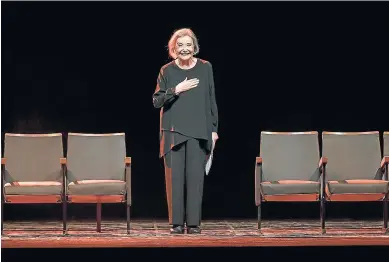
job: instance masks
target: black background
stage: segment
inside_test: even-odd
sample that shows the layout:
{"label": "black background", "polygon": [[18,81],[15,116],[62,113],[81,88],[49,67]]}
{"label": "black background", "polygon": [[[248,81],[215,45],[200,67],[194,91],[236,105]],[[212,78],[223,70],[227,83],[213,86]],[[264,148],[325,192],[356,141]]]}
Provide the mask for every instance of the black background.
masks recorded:
{"label": "black background", "polygon": [[[163,165],[158,156],[159,110],[152,107],[152,97],[160,67],[169,61],[166,47],[173,30],[183,27],[191,27],[199,38],[200,50],[198,57],[209,61],[213,64],[220,123],[218,147],[210,176],[205,180],[203,214],[203,219],[256,218],[254,195],[254,161],[259,152],[260,132],[264,130],[273,131],[300,131],[311,130],[348,131],[389,130],[388,105],[389,12],[387,2],[218,2],[214,3],[204,2],[51,2],[2,2],[2,132],[87,132],[126,132],[127,152],[133,161],[133,199],[132,216],[138,218],[167,218]],[[319,217],[319,204],[269,203],[263,210],[264,218]],[[60,217],[60,207],[36,205],[12,205],[5,208],[4,219]],[[328,212],[328,217],[381,217],[382,207],[371,203],[342,205],[333,203]],[[108,205],[103,207],[103,217],[126,217],[123,205]],[[95,207],[71,206],[70,217],[94,217]]]}

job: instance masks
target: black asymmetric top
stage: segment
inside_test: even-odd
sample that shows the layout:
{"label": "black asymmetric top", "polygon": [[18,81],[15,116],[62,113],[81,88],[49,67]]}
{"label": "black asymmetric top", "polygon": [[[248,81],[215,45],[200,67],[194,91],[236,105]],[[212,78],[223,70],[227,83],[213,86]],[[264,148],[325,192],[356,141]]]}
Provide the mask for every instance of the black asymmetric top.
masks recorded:
{"label": "black asymmetric top", "polygon": [[[205,150],[209,153],[212,147],[212,132],[217,132],[218,126],[218,112],[215,95],[213,72],[211,63],[201,59],[197,59],[196,64],[192,69],[182,69],[173,61],[163,66],[160,71],[158,76],[156,89],[153,95],[153,104],[155,108],[161,108],[160,115],[160,157],[162,157],[167,153],[175,146],[191,138],[199,139],[204,141]],[[197,87],[179,94],[175,96],[175,87],[186,78],[189,79],[196,78],[199,80]]]}

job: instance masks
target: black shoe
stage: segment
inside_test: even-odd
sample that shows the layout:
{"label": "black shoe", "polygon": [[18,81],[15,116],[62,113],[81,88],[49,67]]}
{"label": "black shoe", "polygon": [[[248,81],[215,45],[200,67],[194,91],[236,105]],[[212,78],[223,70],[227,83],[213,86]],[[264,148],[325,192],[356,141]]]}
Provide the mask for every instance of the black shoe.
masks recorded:
{"label": "black shoe", "polygon": [[196,226],[192,227],[188,227],[187,229],[187,233],[190,234],[200,234],[201,232],[201,231],[200,227]]}
{"label": "black shoe", "polygon": [[183,234],[184,232],[184,226],[178,225],[179,226],[174,226],[170,229],[170,233],[173,234]]}

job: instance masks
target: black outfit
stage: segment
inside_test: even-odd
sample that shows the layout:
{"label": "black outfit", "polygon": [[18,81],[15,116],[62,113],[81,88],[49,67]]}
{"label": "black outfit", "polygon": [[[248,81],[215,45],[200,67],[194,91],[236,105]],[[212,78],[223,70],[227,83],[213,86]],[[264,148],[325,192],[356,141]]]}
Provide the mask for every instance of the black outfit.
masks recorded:
{"label": "black outfit", "polygon": [[[174,61],[162,66],[157,81],[157,87],[153,95],[153,104],[155,108],[161,108],[160,121],[160,151],[159,156],[164,158],[166,185],[169,213],[169,222],[174,225],[184,225],[184,187],[185,181],[187,190],[186,220],[187,226],[199,226],[201,219],[201,209],[206,157],[212,150],[212,132],[217,132],[218,126],[218,111],[215,96],[214,82],[212,65],[208,61],[197,59],[196,65],[192,68],[187,70],[179,68]],[[198,86],[179,95],[175,95],[175,87],[186,78],[189,80],[193,78],[199,79]]]}

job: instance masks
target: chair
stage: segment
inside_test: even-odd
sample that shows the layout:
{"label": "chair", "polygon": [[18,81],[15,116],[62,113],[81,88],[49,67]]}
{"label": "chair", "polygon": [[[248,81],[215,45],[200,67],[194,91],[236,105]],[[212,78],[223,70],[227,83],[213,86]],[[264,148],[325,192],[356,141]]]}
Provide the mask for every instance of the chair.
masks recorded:
{"label": "chair", "polygon": [[126,207],[127,227],[127,233],[130,234],[130,217],[131,195],[131,158],[126,156],[125,133],[103,134],[68,133],[68,142],[66,164],[67,192],[67,197],[68,203],[96,203],[96,209],[97,232],[101,232],[101,211],[102,203],[125,203]]}
{"label": "chair", "polygon": [[[64,170],[60,163],[63,156],[63,151],[62,134],[58,133],[44,134],[24,134],[6,133],[4,140],[4,157],[1,162],[2,166],[2,188],[3,192],[2,197],[2,210],[4,203],[11,204],[41,204],[56,203],[62,205],[63,219],[63,234],[66,230],[66,215],[65,186],[65,181]],[[3,234],[3,218],[2,216],[1,228]]]}
{"label": "chair", "polygon": [[261,229],[261,208],[262,202],[280,201],[299,202],[321,202],[321,213],[320,215],[323,232],[324,230],[324,207],[323,203],[324,199],[320,198],[322,190],[320,180],[321,178],[319,141],[318,133],[314,131],[310,132],[269,132],[261,131],[260,156],[256,158],[255,181],[255,194],[256,204],[258,211],[258,229]]}
{"label": "chair", "polygon": [[325,166],[324,165],[326,186],[325,188],[327,201],[357,202],[368,201],[383,201],[384,211],[384,228],[387,228],[387,204],[386,197],[388,193],[388,187],[389,185],[387,177],[383,178],[383,165],[386,161],[381,161],[381,155],[379,131],[372,131],[370,132],[323,132],[322,137],[322,154],[329,160]]}

